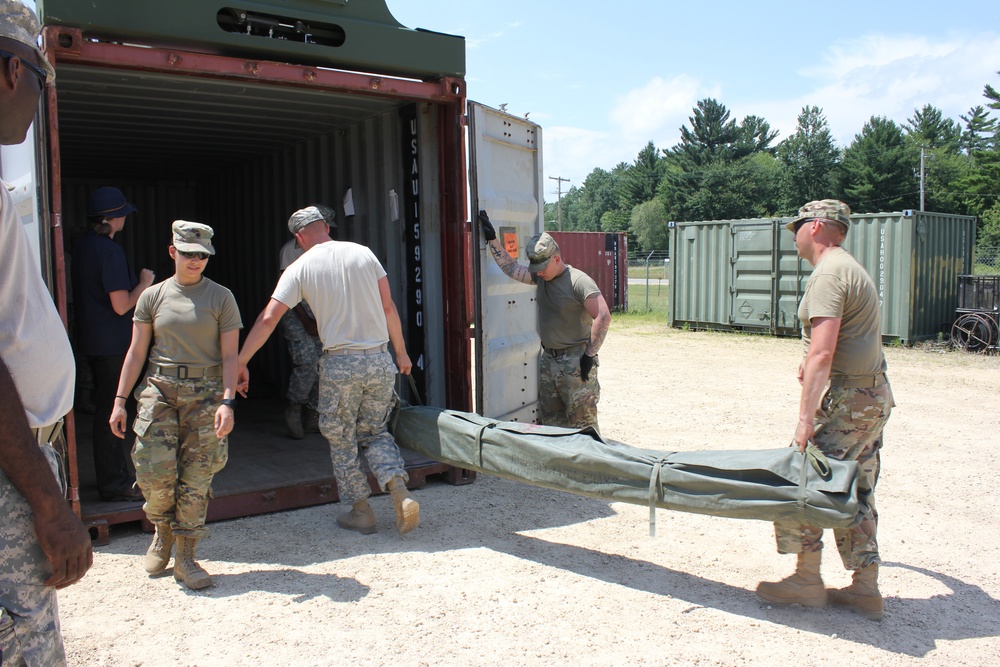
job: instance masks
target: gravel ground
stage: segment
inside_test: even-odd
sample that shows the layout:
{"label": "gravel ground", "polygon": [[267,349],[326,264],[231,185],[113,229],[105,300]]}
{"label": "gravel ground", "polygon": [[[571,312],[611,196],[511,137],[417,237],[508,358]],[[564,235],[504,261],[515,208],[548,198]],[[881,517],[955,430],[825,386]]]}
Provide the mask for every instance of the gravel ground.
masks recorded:
{"label": "gravel ground", "polygon": [[[339,504],[212,524],[213,536],[200,545],[200,559],[217,585],[197,594],[179,587],[171,577],[147,578],[140,562],[150,538],[137,530],[114,532],[111,544],[96,549],[94,567],[82,582],[60,593],[61,619],[71,665],[577,665],[1000,665],[1000,520],[998,505],[1000,358],[928,349],[886,349],[897,405],[888,426],[878,496],[886,618],[879,624],[840,609],[771,608],[752,594],[758,580],[782,578],[793,569],[793,557],[776,555],[770,524],[659,511],[658,537],[649,539],[647,508],[560,493],[486,476],[463,488],[434,482],[415,493],[422,506],[422,525],[404,538],[395,533],[389,497],[372,499],[381,530],[370,537],[346,532],[333,524]],[[686,332],[616,320],[601,355],[601,428],[607,437],[641,447],[666,450],[753,449],[783,446],[791,439],[797,409],[799,341],[742,335]],[[822,573],[828,585],[843,586],[850,580],[833,548],[827,550]]]}

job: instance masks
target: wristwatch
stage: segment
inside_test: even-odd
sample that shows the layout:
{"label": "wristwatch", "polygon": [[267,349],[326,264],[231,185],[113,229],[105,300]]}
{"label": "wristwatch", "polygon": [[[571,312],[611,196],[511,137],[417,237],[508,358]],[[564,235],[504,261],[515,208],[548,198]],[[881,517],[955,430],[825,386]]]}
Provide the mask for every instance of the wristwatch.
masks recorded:
{"label": "wristwatch", "polygon": [[236,398],[223,398],[221,401],[221,405],[227,406],[233,409],[235,409],[236,402]]}

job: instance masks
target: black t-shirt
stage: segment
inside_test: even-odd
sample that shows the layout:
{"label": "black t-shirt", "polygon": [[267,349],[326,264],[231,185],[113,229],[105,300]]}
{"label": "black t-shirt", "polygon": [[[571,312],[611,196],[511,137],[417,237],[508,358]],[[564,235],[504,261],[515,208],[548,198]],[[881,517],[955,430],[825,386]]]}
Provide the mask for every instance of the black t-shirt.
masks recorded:
{"label": "black t-shirt", "polygon": [[88,356],[126,354],[131,340],[132,310],[121,316],[113,310],[109,293],[120,290],[131,291],[138,283],[135,275],[128,265],[124,251],[120,245],[110,238],[90,231],[79,241],[74,251],[72,261],[73,289],[77,337],[76,342],[77,351]]}

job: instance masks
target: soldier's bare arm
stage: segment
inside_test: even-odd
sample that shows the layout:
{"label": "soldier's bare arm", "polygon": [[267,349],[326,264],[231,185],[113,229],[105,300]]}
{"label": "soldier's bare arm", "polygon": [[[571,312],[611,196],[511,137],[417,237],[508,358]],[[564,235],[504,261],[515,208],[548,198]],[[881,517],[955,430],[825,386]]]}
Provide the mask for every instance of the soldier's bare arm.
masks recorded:
{"label": "soldier's bare arm", "polygon": [[133,331],[131,343],[122,367],[113,408],[109,422],[111,430],[117,437],[124,438],[127,426],[127,416],[125,406],[127,397],[134,387],[147,356],[152,338],[152,324],[136,322],[133,325]]}
{"label": "soldier's bare arm", "polygon": [[35,532],[52,569],[52,575],[43,583],[62,589],[80,580],[92,565],[93,559],[90,536],[72,510],[61,492],[47,461],[31,432],[21,400],[6,364],[0,358],[0,421],[4,426],[0,431],[0,468],[25,498],[32,510]]}
{"label": "soldier's bare arm", "polygon": [[385,313],[390,341],[395,352],[397,368],[405,375],[410,375],[412,368],[412,363],[406,351],[402,331],[401,322],[395,305],[392,299],[389,284],[387,277],[383,277],[378,282],[382,306]]}
{"label": "soldier's bare arm", "polygon": [[[239,347],[239,329],[235,329],[220,334],[220,340],[222,357],[224,390],[222,399],[230,399],[235,398],[237,389],[239,369],[238,351]],[[220,405],[216,411],[214,422],[217,438],[226,437],[234,428],[234,412],[232,407],[225,405]]]}
{"label": "soldier's bare arm", "polygon": [[598,353],[607,335],[612,320],[610,310],[602,294],[598,294],[585,300],[584,306],[588,313],[593,319],[590,339],[585,352],[588,356],[596,356]]}
{"label": "soldier's bare arm", "polygon": [[500,269],[509,277],[519,282],[530,285],[535,284],[531,274],[526,267],[515,261],[506,250],[500,244],[498,240],[494,239],[488,242],[488,251],[493,257]]}
{"label": "soldier's bare arm", "polygon": [[238,390],[241,395],[246,396],[249,380],[249,374],[247,368],[247,364],[268,339],[273,332],[281,318],[289,309],[287,305],[272,297],[258,317],[247,336],[239,353]]}
{"label": "soldier's bare arm", "polygon": [[799,411],[799,418],[794,437],[794,443],[799,446],[800,451],[804,451],[808,442],[814,435],[814,418],[830,375],[834,353],[836,349],[842,319],[825,317],[811,319],[811,335],[809,347],[802,365],[802,387]]}

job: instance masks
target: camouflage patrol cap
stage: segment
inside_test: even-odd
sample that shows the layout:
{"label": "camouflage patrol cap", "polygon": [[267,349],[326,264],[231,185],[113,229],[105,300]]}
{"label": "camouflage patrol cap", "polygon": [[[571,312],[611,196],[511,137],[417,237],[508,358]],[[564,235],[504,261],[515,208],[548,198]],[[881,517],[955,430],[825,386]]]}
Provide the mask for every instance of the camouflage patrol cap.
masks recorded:
{"label": "camouflage patrol cap", "polygon": [[182,252],[200,252],[215,255],[215,250],[211,242],[215,232],[210,226],[200,223],[181,220],[177,220],[172,223],[173,239],[173,246]]}
{"label": "camouflage patrol cap", "polygon": [[39,42],[40,28],[39,22],[35,13],[32,9],[19,0],[0,0],[0,36],[25,44],[34,50],[38,56],[38,63],[45,71],[47,75],[47,81],[51,83],[55,80],[55,70],[41,52],[38,46]]}
{"label": "camouflage patrol cap", "polygon": [[[326,221],[331,227],[335,227],[335,221],[331,222],[327,215],[332,215],[333,211],[329,207],[317,205],[310,205],[293,213],[287,222],[289,230],[292,234],[297,233],[310,224],[317,221]],[[326,209],[326,215],[322,209]]]}
{"label": "camouflage patrol cap", "polygon": [[546,232],[534,235],[529,239],[525,248],[525,252],[529,262],[528,270],[534,274],[545,269],[552,257],[559,252],[559,247],[553,237]]}
{"label": "camouflage patrol cap", "polygon": [[799,209],[798,216],[786,225],[786,229],[795,233],[796,225],[804,220],[819,219],[835,222],[843,226],[846,232],[850,229],[851,221],[850,222],[851,209],[846,203],[833,199],[825,199],[807,203]]}

